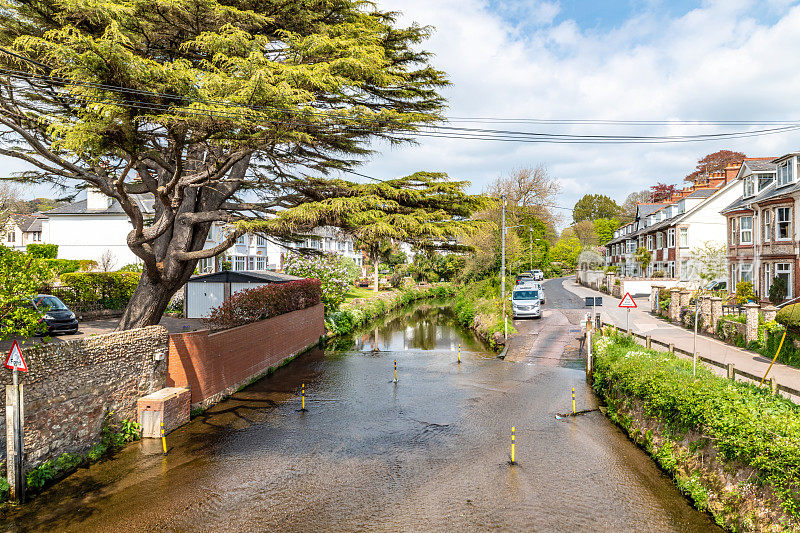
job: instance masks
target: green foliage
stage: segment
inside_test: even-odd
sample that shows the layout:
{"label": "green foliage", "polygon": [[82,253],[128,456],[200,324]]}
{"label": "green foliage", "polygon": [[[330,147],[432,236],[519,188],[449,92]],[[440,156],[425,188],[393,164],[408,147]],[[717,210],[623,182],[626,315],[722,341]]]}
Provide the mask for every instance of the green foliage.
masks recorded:
{"label": "green foliage", "polygon": [[125,265],[118,269],[118,272],[137,272],[141,273],[143,269],[142,265],[138,263],[131,263]]}
{"label": "green foliage", "polygon": [[81,265],[79,260],[55,259],[47,259],[44,263],[58,275],[75,272],[81,270]]}
{"label": "green foliage", "polygon": [[739,305],[743,305],[754,299],[755,295],[752,282],[739,282],[736,286],[736,300]]}
{"label": "green foliage", "polygon": [[285,263],[284,270],[287,274],[303,278],[318,279],[321,285],[322,295],[322,301],[328,311],[336,310],[343,302],[347,293],[352,285],[351,273],[338,255],[326,253],[319,255],[306,255],[293,254],[289,256]]}
{"label": "green foliage", "polygon": [[613,237],[614,231],[620,227],[621,223],[617,218],[598,218],[593,221],[595,231],[598,240],[598,244],[603,245],[610,241]]}
{"label": "green foliage", "polygon": [[132,272],[93,272],[79,273],[64,273],[60,278],[62,285],[66,290],[60,291],[56,290],[56,295],[60,297],[69,305],[73,303],[88,302],[101,304],[105,309],[123,309],[130,299],[139,281],[140,274]]}
{"label": "green foliage", "polygon": [[770,284],[769,297],[770,302],[776,305],[785,300],[788,294],[788,288],[786,280],[784,278],[775,276]]}
{"label": "green foliage", "polygon": [[[595,341],[596,362],[593,388],[611,405],[623,400],[635,401],[641,408],[646,417],[659,421],[675,434],[683,434],[693,429],[712,441],[717,453],[727,461],[750,466],[757,470],[760,479],[772,486],[784,510],[793,518],[800,518],[800,407],[787,399],[771,395],[769,391],[743,382],[735,382],[719,377],[701,365],[697,371],[697,378],[692,377],[692,361],[679,359],[673,354],[644,349],[626,336],[605,336]],[[694,479],[685,481],[682,488],[693,497],[698,504],[702,502],[705,489]]]}
{"label": "green foliage", "polygon": [[646,270],[650,263],[652,258],[652,253],[643,247],[639,247],[636,251],[634,255],[634,259],[640,266],[643,273]]}
{"label": "green foliage", "polygon": [[351,284],[362,276],[362,270],[354,260],[350,258],[346,257],[340,257],[340,263],[346,271],[347,278],[350,284]]}
{"label": "green foliage", "polygon": [[691,258],[695,264],[699,266],[699,275],[706,283],[720,279],[725,277],[727,270],[727,245],[724,243],[717,243],[713,241],[705,241],[702,246],[695,249],[692,253]]}
{"label": "green foliage", "polygon": [[593,221],[597,219],[613,219],[620,216],[622,209],[613,199],[605,195],[595,194],[586,194],[577,201],[573,209],[573,221],[576,223],[585,220]]}
{"label": "green foliage", "polygon": [[30,298],[38,293],[40,287],[50,282],[53,277],[53,273],[46,265],[44,261],[24,253],[0,246],[0,340],[15,336],[31,336],[41,331],[40,314],[30,305]]}
{"label": "green foliage", "polygon": [[[454,310],[458,321],[462,325],[475,331],[478,335],[486,340],[493,349],[497,350],[499,347],[495,341],[494,337],[496,333],[504,332],[505,324],[502,302],[500,298],[500,279],[497,276],[468,284],[459,289],[454,306]],[[513,314],[512,307],[509,302],[506,306],[506,314],[509,324],[509,334],[517,331],[512,327]]]}
{"label": "green foliage", "polygon": [[26,246],[26,252],[31,256],[42,259],[56,259],[58,250],[58,246],[54,244],[43,244],[31,243]]}

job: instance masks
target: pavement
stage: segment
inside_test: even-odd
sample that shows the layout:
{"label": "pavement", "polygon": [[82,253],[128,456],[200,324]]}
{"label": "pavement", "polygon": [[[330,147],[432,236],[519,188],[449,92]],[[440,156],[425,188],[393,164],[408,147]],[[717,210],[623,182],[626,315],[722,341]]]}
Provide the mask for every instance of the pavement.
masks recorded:
{"label": "pavement", "polygon": [[[651,315],[649,303],[646,298],[635,299],[638,308],[630,311],[630,321],[631,331],[643,335],[650,335],[653,340],[673,344],[677,348],[692,353],[694,344],[694,332]],[[771,360],[757,353],[732,346],[705,334],[697,334],[697,355],[724,365],[732,362],[737,369],[762,377],[767,371]],[[618,307],[621,300],[578,284],[571,278],[559,280],[563,289],[582,299],[587,296],[602,296],[603,300],[601,319],[622,329],[626,328],[626,310]],[[777,362],[770,372],[769,377],[775,377],[778,384],[795,390],[800,389],[800,370]],[[720,375],[725,375],[725,370],[712,365],[706,366]],[[800,398],[789,395],[795,402]]]}

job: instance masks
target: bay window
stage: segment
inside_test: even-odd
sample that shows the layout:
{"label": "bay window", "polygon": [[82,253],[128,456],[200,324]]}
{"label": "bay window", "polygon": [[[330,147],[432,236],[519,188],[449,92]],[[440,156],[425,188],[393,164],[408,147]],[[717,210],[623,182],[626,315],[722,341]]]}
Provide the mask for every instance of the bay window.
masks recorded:
{"label": "bay window", "polygon": [[673,228],[669,228],[667,234],[667,247],[672,249],[675,245],[675,229]]}
{"label": "bay window", "polygon": [[657,232],[656,235],[656,249],[660,249],[663,248],[663,236],[662,232]]}
{"label": "bay window", "polygon": [[791,208],[787,207],[777,208],[776,219],[777,224],[776,235],[776,240],[789,240],[791,237]]}
{"label": "bay window", "polygon": [[781,186],[790,183],[794,180],[793,176],[794,172],[794,157],[778,165],[777,170],[777,186]]}
{"label": "bay window", "polygon": [[792,294],[791,273],[791,263],[777,263],[775,266],[775,277],[780,278],[784,280],[787,288],[787,293],[783,296],[786,298],[791,298]]}
{"label": "bay window", "polygon": [[753,240],[752,229],[752,224],[753,220],[752,216],[746,216],[740,218],[740,244],[752,244]]}
{"label": "bay window", "polygon": [[772,212],[769,209],[762,212],[763,226],[763,242],[766,243],[771,240],[771,228],[772,230],[771,221],[771,216]]}
{"label": "bay window", "polygon": [[753,270],[753,265],[750,263],[746,263],[741,265],[740,264],[740,269],[739,280],[742,282],[753,282],[752,274]]}

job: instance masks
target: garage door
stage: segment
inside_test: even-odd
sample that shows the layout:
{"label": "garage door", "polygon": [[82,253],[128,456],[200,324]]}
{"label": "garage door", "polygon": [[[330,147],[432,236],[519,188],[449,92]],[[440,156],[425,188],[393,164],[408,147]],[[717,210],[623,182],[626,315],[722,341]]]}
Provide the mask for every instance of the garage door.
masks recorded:
{"label": "garage door", "polygon": [[204,318],[208,317],[212,309],[220,306],[224,300],[224,283],[207,282],[203,283],[197,282],[193,283],[191,282],[187,284],[187,318]]}

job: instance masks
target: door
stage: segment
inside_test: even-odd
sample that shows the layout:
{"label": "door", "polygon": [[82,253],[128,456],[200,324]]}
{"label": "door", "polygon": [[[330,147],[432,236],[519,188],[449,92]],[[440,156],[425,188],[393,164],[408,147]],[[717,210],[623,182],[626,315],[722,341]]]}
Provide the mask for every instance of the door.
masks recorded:
{"label": "door", "polygon": [[187,318],[207,318],[213,309],[220,306],[224,301],[224,283],[218,282],[189,282],[187,285]]}

